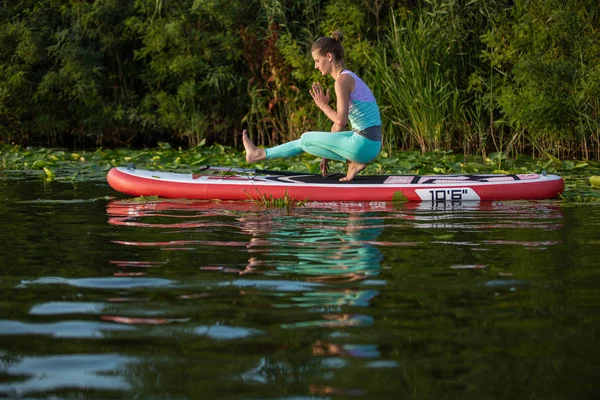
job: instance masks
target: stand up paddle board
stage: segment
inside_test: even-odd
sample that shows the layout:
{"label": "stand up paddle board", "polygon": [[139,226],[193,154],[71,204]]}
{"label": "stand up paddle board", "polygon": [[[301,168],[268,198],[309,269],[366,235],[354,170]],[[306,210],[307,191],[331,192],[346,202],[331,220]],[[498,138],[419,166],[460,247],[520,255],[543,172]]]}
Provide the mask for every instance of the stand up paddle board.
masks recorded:
{"label": "stand up paddle board", "polygon": [[224,167],[204,167],[200,173],[179,173],[137,169],[133,167],[117,167],[110,170],[107,177],[109,185],[118,192],[133,196],[157,196],[163,198],[179,198],[213,200],[240,200],[289,197],[296,200],[319,201],[389,201],[400,199],[411,201],[451,202],[456,201],[535,200],[555,198],[564,191],[564,180],[557,175],[533,174],[396,175],[359,175],[349,182],[340,182],[341,173],[324,177],[313,174]]}

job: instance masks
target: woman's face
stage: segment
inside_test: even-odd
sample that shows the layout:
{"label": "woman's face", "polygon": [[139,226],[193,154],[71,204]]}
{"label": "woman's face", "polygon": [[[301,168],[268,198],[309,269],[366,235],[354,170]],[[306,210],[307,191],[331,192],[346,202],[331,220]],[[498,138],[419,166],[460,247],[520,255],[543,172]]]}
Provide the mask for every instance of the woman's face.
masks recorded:
{"label": "woman's face", "polygon": [[315,69],[318,69],[324,75],[331,73],[332,67],[332,61],[333,59],[331,53],[327,53],[326,55],[321,55],[317,49],[311,53],[315,64]]}

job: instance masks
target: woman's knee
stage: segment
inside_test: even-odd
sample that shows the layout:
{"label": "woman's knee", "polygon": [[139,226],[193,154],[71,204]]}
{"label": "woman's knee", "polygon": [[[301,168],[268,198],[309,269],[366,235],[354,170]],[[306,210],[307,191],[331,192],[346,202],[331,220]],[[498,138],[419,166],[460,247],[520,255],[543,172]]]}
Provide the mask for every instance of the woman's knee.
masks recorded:
{"label": "woman's knee", "polygon": [[322,138],[323,132],[314,132],[310,131],[302,134],[300,138],[300,145],[302,149],[306,152],[312,153],[315,147],[322,148]]}
{"label": "woman's knee", "polygon": [[311,142],[314,142],[319,136],[319,134],[324,134],[321,132],[308,131],[308,132],[303,133],[300,138],[300,143],[302,147]]}

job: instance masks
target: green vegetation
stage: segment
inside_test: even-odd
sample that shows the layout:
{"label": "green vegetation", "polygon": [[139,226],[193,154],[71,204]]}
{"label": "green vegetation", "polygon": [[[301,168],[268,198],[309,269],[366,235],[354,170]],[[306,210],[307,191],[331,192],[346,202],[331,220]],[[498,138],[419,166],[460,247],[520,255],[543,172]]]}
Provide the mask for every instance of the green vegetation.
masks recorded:
{"label": "green vegetation", "polygon": [[329,130],[329,122],[312,103],[308,90],[310,83],[319,79],[331,87],[313,68],[309,53],[313,40],[338,28],[346,34],[347,66],[361,75],[375,91],[383,113],[386,152],[391,155],[400,150],[418,150],[422,155],[437,150],[491,158],[489,154],[502,153],[514,159],[525,154],[546,159],[546,153],[561,159],[600,160],[600,30],[600,11],[595,0],[389,0],[295,0],[184,0],[167,3],[163,0],[98,1],[52,0],[19,0],[0,4],[0,142],[37,146],[135,148],[154,146],[161,141],[192,148],[205,141],[237,148],[241,129],[247,127],[258,145],[270,145],[293,139],[306,130]]}
{"label": "green vegetation", "polygon": [[[211,165],[242,167],[246,166],[243,152],[218,144],[207,146],[201,144],[190,149],[173,148],[164,142],[156,148],[144,150],[107,149],[73,152],[62,149],[26,148],[19,146],[0,145],[0,174],[14,170],[33,173],[46,180],[81,181],[105,181],[108,170],[113,167],[134,164],[137,168],[190,172],[198,172],[202,166]],[[597,179],[600,174],[600,163],[592,161],[562,161],[548,154],[543,158],[536,158],[526,155],[508,158],[502,153],[491,153],[488,157],[468,156],[440,150],[423,153],[417,150],[390,153],[384,152],[363,172],[370,174],[438,174],[463,173],[557,173],[565,179],[566,190],[563,196],[565,201],[595,201],[600,199],[600,192],[597,185]],[[257,163],[252,167],[274,170],[319,173],[319,158],[306,154],[292,160],[273,160],[266,163]],[[299,205],[303,202],[286,197],[279,199],[264,198],[258,201],[267,208],[272,207],[283,208]],[[330,162],[331,172],[343,172],[347,166],[339,162]]]}
{"label": "green vegetation", "polygon": [[[385,143],[383,152],[365,173],[503,173],[540,172],[557,173],[566,178],[565,200],[586,201],[598,199],[597,178],[600,159],[600,47],[600,11],[595,0],[426,0],[419,2],[404,0],[301,0],[290,2],[279,0],[183,0],[167,4],[162,0],[101,1],[47,0],[22,0],[0,4],[0,170],[29,170],[46,180],[104,180],[109,167],[133,163],[138,167],[190,171],[204,165],[245,166],[237,134],[246,126],[258,145],[271,145],[294,139],[306,130],[329,130],[330,124],[313,104],[307,89],[314,80],[333,86],[314,69],[309,53],[313,40],[338,28],[344,32],[347,64],[371,85],[381,106]],[[257,164],[258,168],[319,172],[319,160],[307,154],[297,159]],[[343,171],[344,165],[332,163],[333,170]],[[98,147],[89,151],[72,150]]]}
{"label": "green vegetation", "polygon": [[266,209],[284,209],[288,215],[290,214],[292,209],[305,206],[307,202],[306,200],[298,200],[291,197],[288,193],[287,188],[284,196],[279,198],[272,195],[268,195],[261,193],[257,188],[258,199],[254,199],[248,192],[247,194],[249,199],[259,206]]}

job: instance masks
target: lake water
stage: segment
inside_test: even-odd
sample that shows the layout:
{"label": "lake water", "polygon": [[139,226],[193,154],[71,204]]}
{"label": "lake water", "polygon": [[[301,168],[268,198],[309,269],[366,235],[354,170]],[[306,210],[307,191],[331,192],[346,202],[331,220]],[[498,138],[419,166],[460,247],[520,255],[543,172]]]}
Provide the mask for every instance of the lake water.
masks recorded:
{"label": "lake water", "polygon": [[507,399],[526,398],[560,399],[597,398],[600,394],[600,204],[566,204],[556,201],[440,205],[422,204],[313,204],[290,211],[262,209],[251,203],[184,201],[133,201],[116,193],[101,179],[89,182],[44,182],[38,177],[4,171],[0,181],[0,397],[139,399],[292,399],[315,398]]}

